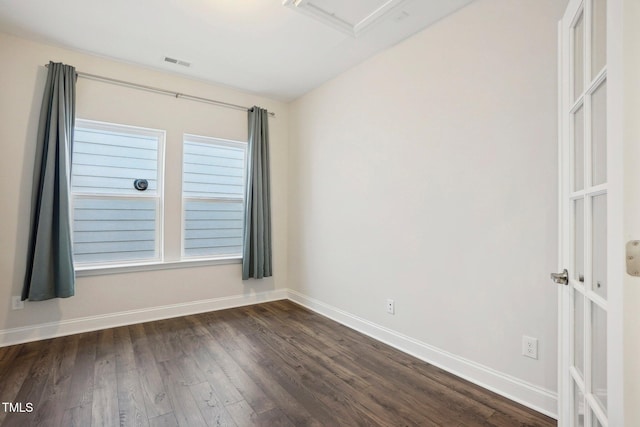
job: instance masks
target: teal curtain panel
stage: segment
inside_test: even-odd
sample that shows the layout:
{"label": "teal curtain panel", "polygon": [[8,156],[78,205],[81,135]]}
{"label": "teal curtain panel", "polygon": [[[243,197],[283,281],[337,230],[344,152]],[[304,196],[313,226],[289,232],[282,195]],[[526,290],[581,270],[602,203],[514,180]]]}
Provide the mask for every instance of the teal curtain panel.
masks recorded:
{"label": "teal curtain panel", "polygon": [[29,248],[22,300],[36,301],[73,296],[75,291],[75,276],[72,251],[70,190],[72,149],[75,120],[75,87],[77,76],[74,67],[58,63],[49,62],[37,134],[31,209],[30,235]]}
{"label": "teal curtain panel", "polygon": [[242,269],[242,280],[253,278],[259,279],[272,276],[272,253],[271,230],[269,149],[268,111],[254,106],[248,113],[248,140],[247,169],[245,187],[245,202]]}

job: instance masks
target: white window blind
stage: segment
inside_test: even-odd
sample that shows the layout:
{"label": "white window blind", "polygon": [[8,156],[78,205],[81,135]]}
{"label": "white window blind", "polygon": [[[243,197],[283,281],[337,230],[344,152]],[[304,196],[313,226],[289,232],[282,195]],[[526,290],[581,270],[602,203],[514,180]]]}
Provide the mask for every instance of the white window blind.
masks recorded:
{"label": "white window blind", "polygon": [[206,258],[241,257],[242,250],[245,161],[247,143],[185,134],[183,149],[183,258]]}

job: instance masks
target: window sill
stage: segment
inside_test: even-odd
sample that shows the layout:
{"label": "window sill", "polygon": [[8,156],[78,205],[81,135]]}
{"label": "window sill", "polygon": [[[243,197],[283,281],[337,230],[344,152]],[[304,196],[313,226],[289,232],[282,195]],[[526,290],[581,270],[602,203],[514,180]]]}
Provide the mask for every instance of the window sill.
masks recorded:
{"label": "window sill", "polygon": [[85,277],[138,272],[199,267],[232,264],[238,264],[242,262],[242,258],[236,257],[228,258],[206,259],[191,259],[175,261],[159,261],[131,264],[120,264],[92,266],[80,266],[75,268],[76,277]]}

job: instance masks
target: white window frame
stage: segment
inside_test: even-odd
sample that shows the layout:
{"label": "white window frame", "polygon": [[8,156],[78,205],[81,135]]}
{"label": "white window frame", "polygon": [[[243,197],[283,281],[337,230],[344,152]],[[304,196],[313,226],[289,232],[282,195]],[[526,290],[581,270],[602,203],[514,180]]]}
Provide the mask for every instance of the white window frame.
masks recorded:
{"label": "white window frame", "polygon": [[[212,197],[201,197],[185,196],[183,187],[184,179],[184,148],[185,142],[191,142],[200,143],[237,148],[241,148],[244,152],[244,164],[242,182],[246,182],[247,166],[247,151],[248,143],[244,141],[239,141],[207,136],[184,133],[183,135],[181,175],[182,208],[181,217],[181,259],[185,261],[208,261],[231,260],[242,260],[242,253],[238,254],[191,256],[185,255],[186,225],[186,201],[193,201],[204,200],[206,201],[213,200],[233,202],[237,202],[238,198]],[[244,193],[241,200],[243,211],[245,204],[245,195]]]}
{"label": "white window frame", "polygon": [[76,200],[81,199],[125,200],[130,199],[156,199],[156,212],[155,249],[156,257],[152,258],[125,260],[84,263],[76,263],[75,268],[76,272],[91,271],[97,271],[103,269],[117,269],[121,267],[136,267],[161,263],[164,259],[164,187],[165,165],[165,151],[166,131],[158,129],[82,119],[76,119],[75,128],[89,129],[100,131],[127,133],[133,135],[156,137],[158,141],[157,153],[157,189],[154,195],[142,193],[134,195],[118,194],[104,194],[85,192],[75,192],[71,187],[71,220],[73,224],[74,209]]}

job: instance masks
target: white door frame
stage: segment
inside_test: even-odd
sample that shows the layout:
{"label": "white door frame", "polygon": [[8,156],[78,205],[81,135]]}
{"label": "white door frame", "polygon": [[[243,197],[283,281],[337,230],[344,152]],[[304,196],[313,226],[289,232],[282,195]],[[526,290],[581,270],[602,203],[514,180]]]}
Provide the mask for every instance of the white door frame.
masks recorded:
{"label": "white door frame", "polygon": [[624,396],[624,344],[623,337],[624,307],[623,300],[625,276],[625,247],[624,152],[624,78],[623,31],[623,3],[628,0],[608,0],[607,15],[607,56],[608,78],[607,120],[608,156],[607,168],[609,185],[608,252],[608,271],[610,283],[615,284],[609,288],[608,348],[609,362],[608,366],[609,390],[609,423],[611,427],[624,426],[625,401]]}

